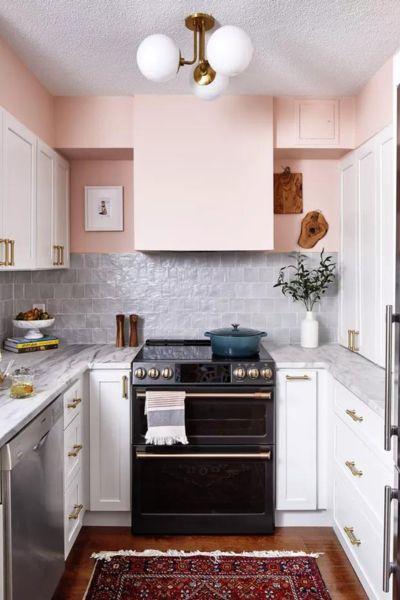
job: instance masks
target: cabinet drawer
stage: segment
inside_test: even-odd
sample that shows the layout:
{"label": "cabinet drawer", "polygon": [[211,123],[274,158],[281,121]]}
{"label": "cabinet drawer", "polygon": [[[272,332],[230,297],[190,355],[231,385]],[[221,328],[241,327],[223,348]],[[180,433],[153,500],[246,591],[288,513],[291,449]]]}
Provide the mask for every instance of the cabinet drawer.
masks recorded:
{"label": "cabinet drawer", "polygon": [[334,520],[341,543],[356,569],[365,586],[365,582],[374,591],[374,595],[367,594],[371,598],[390,598],[389,594],[381,593],[382,567],[382,551],[383,541],[382,528],[359,494],[351,488],[347,479],[336,466],[335,470],[334,493]]}
{"label": "cabinet drawer", "polygon": [[392,485],[392,471],[384,466],[376,457],[369,447],[346,425],[340,419],[336,418],[335,423],[335,456],[338,466],[342,471],[351,481],[355,489],[359,491],[368,505],[380,522],[383,520],[384,500],[384,489],[385,485]]}
{"label": "cabinet drawer", "polygon": [[68,486],[70,481],[74,478],[75,474],[80,470],[82,462],[83,447],[82,428],[82,416],[80,412],[69,424],[64,433],[64,474],[65,486]]}
{"label": "cabinet drawer", "polygon": [[374,412],[356,396],[339,383],[335,381],[335,412],[349,428],[361,438],[375,454],[382,461],[389,466],[392,464],[391,453],[383,451],[384,437],[384,423],[382,418]]}
{"label": "cabinet drawer", "polygon": [[66,559],[77,537],[82,525],[85,508],[83,505],[82,482],[82,472],[80,469],[65,490],[64,509],[64,535],[65,557]]}
{"label": "cabinet drawer", "polygon": [[64,429],[68,426],[71,421],[81,412],[82,402],[82,395],[83,391],[82,380],[80,379],[73,384],[64,394]]}

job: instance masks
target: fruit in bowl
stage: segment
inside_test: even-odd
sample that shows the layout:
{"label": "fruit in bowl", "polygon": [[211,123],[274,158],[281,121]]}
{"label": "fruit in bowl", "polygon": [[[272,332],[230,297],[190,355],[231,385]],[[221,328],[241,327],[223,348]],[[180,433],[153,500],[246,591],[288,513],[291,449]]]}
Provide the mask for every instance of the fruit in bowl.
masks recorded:
{"label": "fruit in bowl", "polygon": [[28,330],[24,337],[27,340],[38,340],[45,336],[40,332],[40,329],[47,328],[53,325],[55,320],[50,314],[37,308],[34,308],[25,312],[20,312],[13,321],[13,325],[18,328]]}
{"label": "fruit in bowl", "polygon": [[37,308],[34,308],[25,312],[21,312],[16,316],[15,320],[22,321],[29,321],[48,320],[54,318],[47,312]]}

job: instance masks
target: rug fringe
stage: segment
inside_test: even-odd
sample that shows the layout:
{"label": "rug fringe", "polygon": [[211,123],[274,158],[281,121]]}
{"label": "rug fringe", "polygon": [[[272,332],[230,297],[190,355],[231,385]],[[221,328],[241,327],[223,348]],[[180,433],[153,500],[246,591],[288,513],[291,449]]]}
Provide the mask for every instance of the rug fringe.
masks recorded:
{"label": "rug fringe", "polygon": [[227,556],[254,557],[262,558],[281,557],[308,557],[317,558],[324,553],[308,553],[301,551],[288,551],[284,550],[280,551],[271,550],[267,551],[245,551],[240,553],[227,551],[214,551],[210,552],[174,550],[162,551],[149,549],[142,551],[130,550],[108,551],[103,551],[91,554],[91,558],[98,560],[104,560],[109,561],[112,557],[119,556],[164,556],[179,557],[202,556],[218,557]]}

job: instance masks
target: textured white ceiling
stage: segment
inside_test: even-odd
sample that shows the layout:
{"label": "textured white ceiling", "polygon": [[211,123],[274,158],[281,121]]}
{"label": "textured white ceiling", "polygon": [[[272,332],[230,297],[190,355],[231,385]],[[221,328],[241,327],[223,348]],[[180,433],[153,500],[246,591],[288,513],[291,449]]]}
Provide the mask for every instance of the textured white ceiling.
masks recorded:
{"label": "textured white ceiling", "polygon": [[255,49],[253,61],[245,73],[231,80],[228,93],[311,95],[346,95],[355,93],[400,45],[400,0],[207,0],[17,0],[0,0],[0,33],[51,92],[58,95],[126,95],[144,93],[188,93],[189,66],[182,69],[175,81],[164,84],[154,84],[145,80],[138,71],[135,59],[137,46],[146,35],[157,32],[167,33],[175,39],[186,57],[190,57],[192,41],[190,32],[184,28],[183,18],[194,11],[211,12],[221,24],[233,24],[243,27],[251,36]]}

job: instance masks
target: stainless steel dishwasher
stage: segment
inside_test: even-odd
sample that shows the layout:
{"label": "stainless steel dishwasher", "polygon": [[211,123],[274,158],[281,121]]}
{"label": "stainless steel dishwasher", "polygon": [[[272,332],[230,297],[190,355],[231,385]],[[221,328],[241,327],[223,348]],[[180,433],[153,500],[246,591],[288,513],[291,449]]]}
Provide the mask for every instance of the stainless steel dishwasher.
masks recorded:
{"label": "stainless steel dishwasher", "polygon": [[33,597],[37,600],[50,600],[64,570],[63,492],[63,409],[62,398],[58,397],[52,404],[41,413],[4,447],[1,454],[3,499],[5,506],[5,562],[6,600],[25,600]]}

